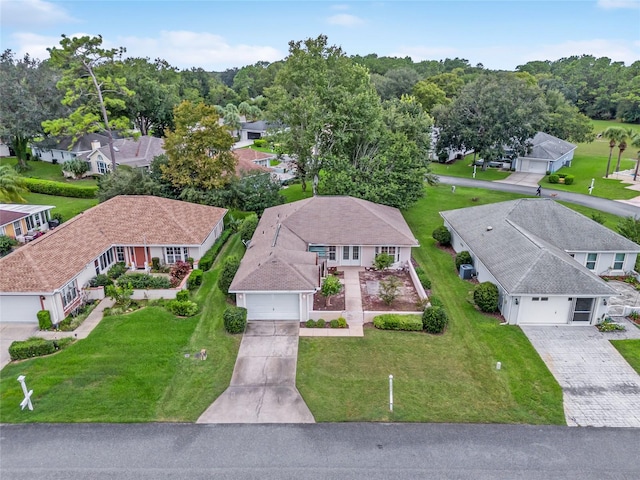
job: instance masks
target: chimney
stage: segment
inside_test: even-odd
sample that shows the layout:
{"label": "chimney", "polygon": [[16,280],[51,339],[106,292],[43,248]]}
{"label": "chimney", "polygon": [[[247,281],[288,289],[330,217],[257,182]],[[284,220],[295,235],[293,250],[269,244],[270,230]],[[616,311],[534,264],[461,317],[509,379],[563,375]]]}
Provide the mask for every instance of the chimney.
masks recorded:
{"label": "chimney", "polygon": [[91,142],[91,147],[92,151],[95,150],[99,149],[101,146],[100,142],[98,140],[94,140],[92,141]]}

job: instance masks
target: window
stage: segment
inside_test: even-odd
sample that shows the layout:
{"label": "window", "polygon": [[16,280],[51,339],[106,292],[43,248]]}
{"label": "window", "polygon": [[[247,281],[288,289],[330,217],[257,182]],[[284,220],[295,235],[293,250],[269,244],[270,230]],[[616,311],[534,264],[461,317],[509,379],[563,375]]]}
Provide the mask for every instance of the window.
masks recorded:
{"label": "window", "polygon": [[392,256],[393,257],[395,262],[399,261],[399,249],[394,246],[383,246],[375,248],[376,255],[380,253],[385,253]]}
{"label": "window", "polygon": [[350,254],[350,250],[349,246],[343,246],[343,260],[349,260]]}
{"label": "window", "polygon": [[124,247],[120,246],[116,247],[115,246],[116,252],[116,261],[119,262],[125,262],[125,252]]}
{"label": "window", "polygon": [[15,236],[18,236],[23,234],[22,230],[22,226],[19,220],[15,222],[13,222],[13,225]]}
{"label": "window", "polygon": [[165,251],[166,263],[170,264],[174,264],[178,261],[186,261],[188,257],[188,247],[165,247]]}
{"label": "window", "polygon": [[108,267],[114,263],[114,258],[113,249],[109,249],[99,257],[100,269],[102,271],[106,270]]}
{"label": "window", "polygon": [[44,221],[42,218],[40,213],[38,213],[30,216],[26,218],[26,221],[28,230],[33,230],[37,229],[43,225]]}
{"label": "window", "polygon": [[79,294],[76,284],[75,280],[73,280],[64,287],[61,291],[63,305],[65,309],[75,301]]}
{"label": "window", "polygon": [[538,297],[534,297],[533,296],[532,301],[538,301],[541,299]]}
{"label": "window", "polygon": [[352,259],[355,260],[359,260],[359,251],[360,247],[358,246],[353,246],[352,249]]}
{"label": "window", "polygon": [[[98,173],[102,174],[106,174],[107,172],[107,167],[106,163],[99,161],[98,160],[97,165]],[[98,157],[101,158],[103,157]]]}
{"label": "window", "polygon": [[336,246],[329,246],[328,249],[328,256],[329,260],[336,260]]}
{"label": "window", "polygon": [[544,301],[548,301],[548,297],[541,297],[541,299],[539,300]]}
{"label": "window", "polygon": [[625,255],[624,253],[617,253],[616,252],[613,266],[613,270],[622,270],[624,265]]}
{"label": "window", "polygon": [[596,266],[597,257],[597,253],[588,253],[587,256],[586,267],[590,270],[595,270]]}

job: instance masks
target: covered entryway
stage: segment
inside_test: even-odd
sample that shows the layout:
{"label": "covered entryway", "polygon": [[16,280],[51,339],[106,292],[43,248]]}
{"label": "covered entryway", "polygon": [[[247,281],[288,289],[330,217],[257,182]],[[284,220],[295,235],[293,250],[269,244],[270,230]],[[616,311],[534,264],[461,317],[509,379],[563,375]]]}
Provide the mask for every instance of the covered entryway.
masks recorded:
{"label": "covered entryway", "polygon": [[149,248],[141,247],[129,247],[130,249],[129,255],[131,261],[135,263],[136,268],[141,269],[145,268],[145,262],[147,262],[150,266],[151,262],[151,258]]}
{"label": "covered entryway", "polygon": [[591,321],[593,308],[595,303],[595,298],[576,298],[573,304],[572,315],[572,322],[579,324],[589,323]]}
{"label": "covered entryway", "polygon": [[251,320],[300,320],[300,303],[299,294],[246,294],[247,319]]}
{"label": "covered entryway", "polygon": [[342,246],[342,252],[340,264],[343,266],[361,266],[361,250],[360,246]]}

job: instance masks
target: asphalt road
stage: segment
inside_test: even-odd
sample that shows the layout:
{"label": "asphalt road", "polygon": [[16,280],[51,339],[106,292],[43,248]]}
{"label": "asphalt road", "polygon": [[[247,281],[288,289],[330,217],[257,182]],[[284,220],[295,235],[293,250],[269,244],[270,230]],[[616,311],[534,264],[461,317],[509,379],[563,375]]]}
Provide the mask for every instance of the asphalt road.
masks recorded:
{"label": "asphalt road", "polygon": [[0,433],[0,478],[4,480],[44,478],[48,480],[65,479],[300,479],[446,479],[640,479],[640,430],[548,426],[501,425],[405,424],[350,424],[287,425],[99,424],[60,424],[2,425]]}
{"label": "asphalt road", "polygon": [[[542,187],[542,197],[551,198],[549,193],[557,193],[557,196],[553,197],[556,200],[564,201],[593,208],[601,211],[624,217],[633,216],[640,216],[640,207],[598,197],[557,190],[546,189]],[[456,177],[442,176],[438,175],[439,181],[443,184],[479,188],[523,194],[528,195],[535,195],[536,188],[518,185]]]}

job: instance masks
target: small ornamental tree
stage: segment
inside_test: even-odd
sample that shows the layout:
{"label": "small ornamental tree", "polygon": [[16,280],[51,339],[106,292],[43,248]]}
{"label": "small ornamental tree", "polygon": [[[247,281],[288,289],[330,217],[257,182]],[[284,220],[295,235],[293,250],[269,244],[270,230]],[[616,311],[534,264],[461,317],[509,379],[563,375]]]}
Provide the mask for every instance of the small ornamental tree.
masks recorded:
{"label": "small ornamental tree", "polygon": [[498,310],[499,292],[497,286],[490,282],[483,282],[476,286],[473,296],[475,304],[484,312],[495,312]]}
{"label": "small ornamental tree", "polygon": [[467,251],[462,251],[458,253],[457,252],[455,259],[456,269],[459,270],[461,265],[465,264],[469,264],[473,265],[473,260],[469,252]]}
{"label": "small ornamental tree", "polygon": [[374,261],[374,267],[378,270],[385,270],[389,268],[393,264],[394,260],[393,256],[386,253],[380,253],[375,256]]}
{"label": "small ornamental tree", "polygon": [[122,307],[126,309],[130,306],[131,302],[131,297],[133,293],[133,288],[131,282],[126,285],[107,285],[105,288],[105,292],[106,296],[114,300],[117,305]]}
{"label": "small ornamental tree", "polygon": [[449,246],[451,243],[451,234],[447,228],[443,225],[436,228],[432,233],[432,237],[442,246]]}
{"label": "small ornamental tree", "polygon": [[90,169],[88,163],[79,159],[73,159],[67,161],[62,164],[62,170],[72,174],[74,179],[80,178],[85,173]]}
{"label": "small ornamental tree", "polygon": [[331,296],[336,295],[341,291],[342,286],[338,278],[334,275],[330,275],[325,278],[321,288],[321,293],[326,299],[326,305],[330,307],[330,300]]}
{"label": "small ornamental tree", "polygon": [[400,286],[402,285],[401,281],[395,276],[390,276],[385,279],[380,281],[380,297],[386,305],[391,305],[392,303],[397,297],[399,293]]}

